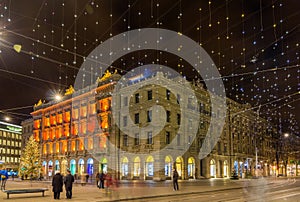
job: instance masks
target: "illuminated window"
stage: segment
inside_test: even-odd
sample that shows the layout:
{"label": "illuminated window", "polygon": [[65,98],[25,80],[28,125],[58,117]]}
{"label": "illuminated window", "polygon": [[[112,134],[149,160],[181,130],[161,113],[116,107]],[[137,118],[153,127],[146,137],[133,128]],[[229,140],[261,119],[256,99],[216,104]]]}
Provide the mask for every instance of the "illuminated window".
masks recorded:
{"label": "illuminated window", "polygon": [[63,141],[62,147],[62,151],[65,152],[67,152],[67,141]]}
{"label": "illuminated window", "polygon": [[44,125],[45,127],[49,127],[50,125],[50,118],[49,117],[45,117],[44,120]]}
{"label": "illuminated window", "polygon": [[87,115],[87,106],[85,105],[86,106],[81,106],[80,111],[81,109],[80,116],[82,117],[86,117]]}
{"label": "illuminated window", "polygon": [[80,133],[82,134],[86,134],[87,129],[86,125],[86,121],[82,121],[80,124]]}
{"label": "illuminated window", "polygon": [[60,147],[59,142],[56,142],[55,145],[56,149],[56,153],[59,153],[60,149],[59,145]]}
{"label": "illuminated window", "polygon": [[55,114],[54,114],[50,116],[50,124],[52,125],[56,125],[56,118]]}
{"label": "illuminated window", "polygon": [[70,131],[69,124],[68,124],[64,126],[64,136],[69,137],[70,133]]}
{"label": "illuminated window", "polygon": [[89,111],[90,114],[95,114],[96,112],[96,103],[90,103],[89,108],[90,106]]}
{"label": "illuminated window", "polygon": [[137,156],[134,160],[134,166],[132,167],[134,167],[133,171],[133,175],[136,177],[139,177],[140,175],[140,158],[138,157]]}
{"label": "illuminated window", "polygon": [[62,117],[62,113],[58,113],[57,116],[57,123],[60,124],[62,123],[63,118]]}
{"label": "illuminated window", "polygon": [[82,150],[80,151],[84,150],[84,139],[79,139],[79,150]]}
{"label": "illuminated window", "polygon": [[101,119],[101,128],[105,128],[104,129],[108,128],[108,117],[106,116],[102,116]]}
{"label": "illuminated window", "polygon": [[70,122],[70,111],[65,111],[64,114],[63,118],[64,116],[64,122]]}
{"label": "illuminated window", "polygon": [[90,133],[94,132],[96,125],[96,117],[94,116],[92,117],[90,117],[88,124],[88,130]]}
{"label": "illuminated window", "polygon": [[52,155],[53,151],[53,143],[49,143],[49,150],[51,151],[49,151]]}
{"label": "illuminated window", "polygon": [[43,133],[42,137],[43,135],[43,140],[47,140],[47,138],[46,131],[43,131],[42,135]]}
{"label": "illuminated window", "polygon": [[72,126],[72,135],[78,135],[78,123],[73,123]]}
{"label": "illuminated window", "polygon": [[55,135],[55,130],[57,129],[53,128],[52,127],[51,132],[50,138],[53,139],[54,139]]}
{"label": "illuminated window", "polygon": [[76,119],[74,120],[78,119],[79,115],[79,109],[78,108],[74,108],[72,111],[72,119]]}
{"label": "illuminated window", "polygon": [[106,135],[101,135],[100,138],[99,145],[100,151],[105,151],[105,150],[107,146],[107,139]]}
{"label": "illuminated window", "polygon": [[39,129],[40,127],[40,120],[38,119],[36,120],[34,120],[34,127],[35,129]]}
{"label": "illuminated window", "polygon": [[76,149],[76,143],[74,139],[71,143],[72,151],[75,151]]}
{"label": "illuminated window", "polygon": [[88,149],[91,149],[89,150],[93,149],[93,138],[89,138],[88,141]]}
{"label": "illuminated window", "polygon": [[46,134],[46,139],[44,140],[48,140],[50,137],[50,133],[49,129],[47,129],[45,130]]}
{"label": "illuminated window", "polygon": [[34,139],[37,141],[41,140],[39,138],[39,130],[36,130],[32,133],[34,133]]}

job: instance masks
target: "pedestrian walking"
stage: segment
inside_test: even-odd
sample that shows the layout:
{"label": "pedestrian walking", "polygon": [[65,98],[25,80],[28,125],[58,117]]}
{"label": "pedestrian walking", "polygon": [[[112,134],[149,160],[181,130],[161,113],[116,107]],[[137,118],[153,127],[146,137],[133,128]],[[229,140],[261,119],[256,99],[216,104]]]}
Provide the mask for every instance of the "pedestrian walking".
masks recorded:
{"label": "pedestrian walking", "polygon": [[89,175],[90,174],[86,174],[86,183],[88,183]]}
{"label": "pedestrian walking", "polygon": [[178,173],[176,169],[174,169],[173,174],[173,183],[174,191],[179,190],[178,183],[179,174]]}
{"label": "pedestrian walking", "polygon": [[67,174],[64,180],[65,187],[66,191],[66,195],[67,199],[71,199],[72,197],[72,186],[74,182],[74,177],[71,173],[70,170],[67,170]]}
{"label": "pedestrian walking", "polygon": [[54,177],[53,175],[52,183],[54,195],[54,199],[60,199],[60,192],[64,191],[63,190],[62,188],[63,186],[63,178],[61,174],[60,175],[60,171],[56,171]]}
{"label": "pedestrian walking", "polygon": [[96,175],[96,185],[99,189],[100,187],[100,175],[99,171]]}
{"label": "pedestrian walking", "polygon": [[100,184],[99,188],[104,189],[104,181],[106,177],[104,173],[102,171],[99,177],[100,179]]}

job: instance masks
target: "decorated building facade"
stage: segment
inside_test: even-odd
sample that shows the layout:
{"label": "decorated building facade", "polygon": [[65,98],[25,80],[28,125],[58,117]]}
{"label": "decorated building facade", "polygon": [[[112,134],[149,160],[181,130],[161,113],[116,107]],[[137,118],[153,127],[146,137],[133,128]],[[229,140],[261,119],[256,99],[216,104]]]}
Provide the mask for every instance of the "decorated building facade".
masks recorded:
{"label": "decorated building facade", "polygon": [[[93,85],[76,91],[70,87],[61,101],[54,101],[47,103],[39,102],[32,113],[34,126],[33,131],[34,136],[41,146],[43,176],[51,178],[56,170],[60,170],[64,174],[68,167],[75,176],[89,174],[92,180],[97,172],[110,172],[121,179],[160,180],[171,179],[172,169],[176,168],[181,179],[189,179],[219,177],[230,177],[234,173],[241,177],[256,175],[268,176],[275,175],[277,169],[276,156],[276,150],[273,136],[276,132],[275,128],[264,119],[260,117],[258,112],[247,105],[243,105],[226,98],[227,108],[224,127],[221,133],[209,154],[203,158],[199,159],[199,151],[204,146],[205,138],[213,133],[217,128],[212,128],[209,135],[208,133],[212,116],[223,116],[211,112],[211,102],[209,94],[200,82],[194,82],[190,84],[196,96],[189,96],[176,77],[172,79],[179,84],[172,87],[172,91],[167,87],[162,86],[156,81],[164,81],[168,76],[158,72],[154,75],[136,82],[127,82],[122,89],[122,93],[115,93],[116,86],[121,77],[118,73],[110,74],[99,80]],[[158,126],[161,121],[165,125],[157,131]],[[159,105],[163,108],[151,108],[155,105]]]}

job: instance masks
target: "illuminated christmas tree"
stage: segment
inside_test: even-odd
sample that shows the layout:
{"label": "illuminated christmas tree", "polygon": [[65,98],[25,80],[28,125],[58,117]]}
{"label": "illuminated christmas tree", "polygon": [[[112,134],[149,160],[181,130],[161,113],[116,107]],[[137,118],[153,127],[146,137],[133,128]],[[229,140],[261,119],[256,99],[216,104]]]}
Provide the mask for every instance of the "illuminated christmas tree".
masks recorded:
{"label": "illuminated christmas tree", "polygon": [[21,156],[20,161],[19,173],[23,180],[24,179],[28,178],[31,179],[36,179],[40,177],[41,162],[40,159],[40,149],[38,144],[33,137],[34,136],[31,136],[28,141],[25,148],[22,152]]}

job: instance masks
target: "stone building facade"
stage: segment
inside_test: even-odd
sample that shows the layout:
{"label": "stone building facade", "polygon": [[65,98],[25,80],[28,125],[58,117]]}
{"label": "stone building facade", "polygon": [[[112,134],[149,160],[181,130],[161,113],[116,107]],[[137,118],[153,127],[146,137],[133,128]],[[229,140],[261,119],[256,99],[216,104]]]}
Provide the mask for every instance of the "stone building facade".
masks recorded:
{"label": "stone building facade", "polygon": [[177,85],[173,86],[171,91],[167,86],[159,85],[159,81],[167,80],[167,76],[162,73],[158,72],[154,75],[136,82],[125,82],[120,92],[116,86],[121,76],[117,74],[113,74],[107,79],[98,80],[95,85],[87,87],[64,96],[63,100],[39,104],[32,113],[34,126],[33,131],[35,138],[41,145],[43,175],[47,178],[51,178],[55,170],[59,170],[64,174],[69,167],[73,175],[90,175],[92,180],[97,172],[110,172],[121,179],[160,180],[171,179],[172,171],[176,167],[181,179],[189,179],[219,177],[230,177],[234,172],[241,177],[248,175],[262,175],[266,176],[274,174],[274,166],[275,152],[272,140],[272,134],[277,132],[272,126],[259,116],[256,110],[252,110],[250,106],[240,104],[227,98],[227,112],[225,125],[212,150],[205,158],[199,159],[199,150],[204,147],[205,137],[210,137],[217,128],[211,128],[210,135],[208,133],[212,116],[223,116],[211,112],[211,102],[209,94],[200,82],[194,82],[189,84],[193,90],[195,96],[190,96],[182,86],[180,79],[172,78]]}
{"label": "stone building facade", "polygon": [[31,135],[32,137],[33,131],[33,119],[31,118],[29,119],[27,119],[21,122],[22,130],[22,135],[21,150],[23,150],[25,148],[26,144],[28,141],[30,137]]}

